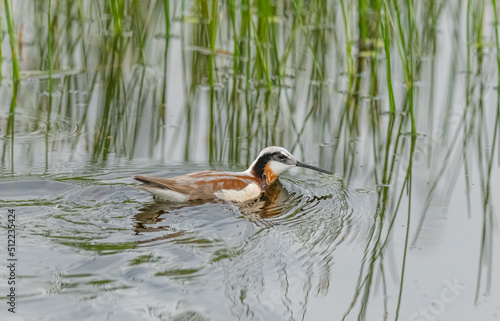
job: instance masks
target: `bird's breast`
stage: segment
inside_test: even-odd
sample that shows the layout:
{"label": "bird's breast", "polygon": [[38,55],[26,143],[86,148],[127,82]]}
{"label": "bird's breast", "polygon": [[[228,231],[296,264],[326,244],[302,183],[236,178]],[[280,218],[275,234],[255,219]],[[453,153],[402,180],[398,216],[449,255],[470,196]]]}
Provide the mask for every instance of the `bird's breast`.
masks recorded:
{"label": "bird's breast", "polygon": [[245,202],[259,197],[262,191],[261,187],[255,183],[249,183],[245,188],[241,189],[222,189],[214,193],[217,198],[224,201],[239,202]]}

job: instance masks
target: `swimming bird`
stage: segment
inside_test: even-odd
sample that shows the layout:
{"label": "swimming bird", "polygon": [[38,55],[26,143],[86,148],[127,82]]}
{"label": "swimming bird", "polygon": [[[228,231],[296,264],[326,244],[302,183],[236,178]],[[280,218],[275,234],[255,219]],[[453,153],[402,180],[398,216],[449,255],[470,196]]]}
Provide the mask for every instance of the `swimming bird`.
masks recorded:
{"label": "swimming bird", "polygon": [[136,175],[132,177],[141,183],[138,187],[153,194],[158,200],[173,202],[185,202],[199,200],[220,200],[234,202],[243,202],[258,198],[267,188],[273,184],[281,173],[293,167],[302,167],[329,174],[333,173],[298,161],[284,147],[270,146],[262,150],[256,159],[246,171],[240,172],[212,171],[202,171],[169,178],[158,178]]}

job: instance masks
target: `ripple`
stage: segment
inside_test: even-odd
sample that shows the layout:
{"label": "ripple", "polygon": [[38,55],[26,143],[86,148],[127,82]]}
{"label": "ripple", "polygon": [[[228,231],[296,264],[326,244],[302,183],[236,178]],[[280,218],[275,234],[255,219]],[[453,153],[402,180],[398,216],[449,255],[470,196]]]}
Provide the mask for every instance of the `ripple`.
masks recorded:
{"label": "ripple", "polygon": [[[13,133],[15,142],[22,142],[42,140],[47,138],[52,141],[66,140],[80,135],[82,128],[77,122],[68,118],[58,115],[51,115],[49,120],[46,113],[41,113],[38,115],[33,115],[23,111],[20,112],[16,111],[13,123],[14,132]],[[8,125],[0,126],[0,140],[8,140],[12,139],[12,132],[10,132]],[[8,124],[9,120],[9,115],[5,114],[0,114],[0,124]]]}
{"label": "ripple", "polygon": [[[97,169],[91,166],[71,179],[62,174],[14,182],[0,182],[14,185],[0,186],[2,190],[16,189],[11,194],[36,195],[49,200],[22,207],[22,221],[25,235],[29,235],[32,268],[28,269],[28,276],[52,272],[51,267],[57,264],[56,283],[42,284],[54,296],[73,294],[83,298],[96,297],[94,305],[119,291],[124,294],[124,305],[133,305],[136,293],[147,293],[162,300],[187,302],[205,307],[207,298],[213,298],[214,304],[229,299],[231,314],[244,315],[246,304],[255,307],[255,312],[269,315],[268,306],[274,311],[269,319],[293,319],[291,315],[302,315],[310,290],[323,295],[327,294],[332,280],[331,270],[340,250],[352,251],[349,235],[358,235],[358,214],[354,207],[367,195],[348,189],[339,178],[329,176],[280,178],[280,183],[260,200],[243,205],[214,202],[201,202],[187,205],[179,204],[143,203],[152,199],[131,186],[130,171],[137,171],[137,165],[124,164],[111,169]],[[54,251],[45,261],[34,254],[45,250],[48,243]]]}

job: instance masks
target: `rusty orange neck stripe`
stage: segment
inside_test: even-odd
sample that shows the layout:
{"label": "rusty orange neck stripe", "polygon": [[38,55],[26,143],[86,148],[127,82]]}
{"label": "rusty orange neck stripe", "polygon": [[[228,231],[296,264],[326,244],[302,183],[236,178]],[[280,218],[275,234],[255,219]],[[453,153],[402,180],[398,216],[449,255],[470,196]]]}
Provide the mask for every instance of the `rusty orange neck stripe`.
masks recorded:
{"label": "rusty orange neck stripe", "polygon": [[266,164],[264,170],[263,179],[265,179],[265,186],[268,186],[272,184],[278,177],[278,175],[273,172],[269,165],[270,164]]}

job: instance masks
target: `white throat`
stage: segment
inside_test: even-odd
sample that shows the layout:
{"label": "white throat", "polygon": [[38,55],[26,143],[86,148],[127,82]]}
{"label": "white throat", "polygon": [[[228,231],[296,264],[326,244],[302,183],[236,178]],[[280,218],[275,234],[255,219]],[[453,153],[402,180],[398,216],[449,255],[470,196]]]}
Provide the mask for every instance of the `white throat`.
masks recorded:
{"label": "white throat", "polygon": [[270,168],[274,173],[278,175],[287,170],[293,167],[294,167],[294,165],[284,164],[283,163],[272,160],[269,162],[269,166]]}

